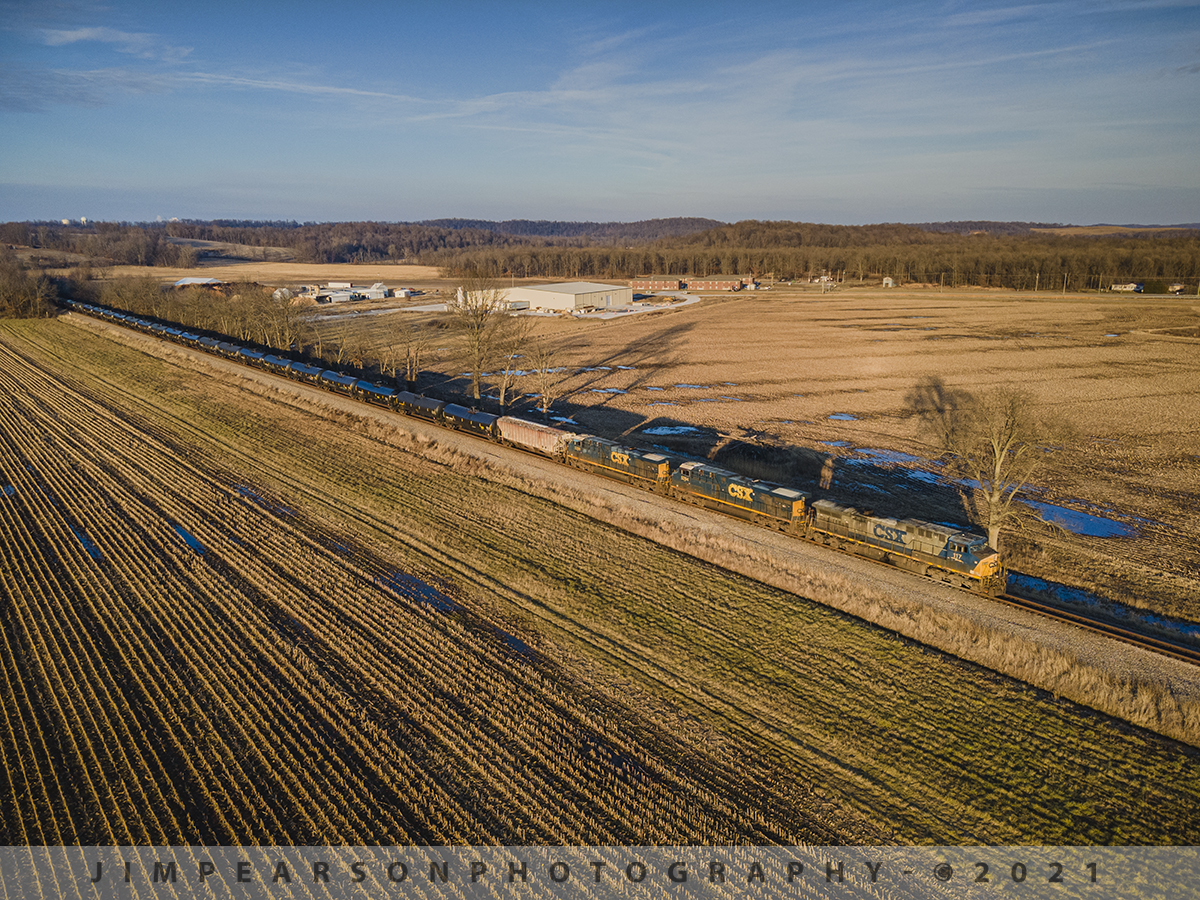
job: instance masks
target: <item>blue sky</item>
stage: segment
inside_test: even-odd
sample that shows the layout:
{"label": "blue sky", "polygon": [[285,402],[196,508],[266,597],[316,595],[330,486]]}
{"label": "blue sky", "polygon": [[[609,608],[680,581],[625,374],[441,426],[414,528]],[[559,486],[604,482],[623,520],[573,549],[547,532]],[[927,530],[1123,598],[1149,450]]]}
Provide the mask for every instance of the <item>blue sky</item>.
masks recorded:
{"label": "blue sky", "polygon": [[0,0],[0,220],[75,218],[149,220],[159,217],[409,221],[439,217],[631,220],[668,216],[780,219],[842,223],[975,219],[1162,224],[1200,221],[1200,3],[1144,0],[1010,4],[985,2],[480,2],[112,2]]}

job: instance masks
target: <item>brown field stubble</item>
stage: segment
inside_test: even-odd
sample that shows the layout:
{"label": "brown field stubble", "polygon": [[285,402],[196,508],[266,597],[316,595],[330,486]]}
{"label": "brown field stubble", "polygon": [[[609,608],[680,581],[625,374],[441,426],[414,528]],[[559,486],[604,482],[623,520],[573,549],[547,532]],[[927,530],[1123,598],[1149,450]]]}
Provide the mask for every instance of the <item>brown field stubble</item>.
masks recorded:
{"label": "brown field stubble", "polygon": [[[264,397],[55,323],[5,327],[4,343],[30,358],[5,352],[6,405],[4,470],[15,490],[4,498],[4,527],[29,532],[3,576],[14,609],[5,628],[6,730],[0,743],[24,803],[13,812],[22,840],[55,842],[82,833],[104,842],[407,840],[691,841],[816,839],[1078,843],[1192,840],[1200,833],[1196,752],[921,647],[833,611],[630,536],[498,479],[477,463],[411,436],[346,414],[317,416],[284,394]],[[378,584],[393,572],[414,573],[462,607],[450,614]],[[93,782],[84,823],[70,817],[63,794]],[[181,523],[207,550],[196,555],[169,526]],[[93,560],[73,528],[85,533],[103,557]],[[145,794],[139,799],[113,790],[128,781]],[[96,709],[114,711],[107,722],[80,718]]]}
{"label": "brown field stubble", "polygon": [[[1200,324],[1200,305],[1192,300],[1098,295],[1061,296],[1000,291],[970,292],[852,290],[826,295],[780,285],[770,291],[709,298],[699,305],[612,320],[540,319],[538,332],[557,343],[567,397],[555,405],[584,431],[693,454],[752,475],[816,491],[823,463],[833,461],[833,499],[886,514],[960,523],[966,518],[954,489],[902,477],[922,462],[873,460],[858,449],[900,451],[925,462],[936,455],[906,411],[905,396],[926,376],[978,394],[1012,387],[1027,391],[1041,414],[1071,426],[1073,441],[1050,456],[1034,488],[1039,499],[1112,521],[1129,529],[1126,537],[1076,535],[1034,520],[1005,539],[1009,566],[1018,571],[1085,590],[1134,608],[1200,622],[1200,542],[1194,540],[1200,505],[1200,344],[1191,334]],[[356,321],[355,345],[384,347],[396,327],[420,314],[397,312]],[[429,354],[421,387],[462,392],[461,366],[449,349],[440,360]],[[648,435],[647,429],[694,428],[679,435]],[[345,332],[341,321],[327,333]]]}

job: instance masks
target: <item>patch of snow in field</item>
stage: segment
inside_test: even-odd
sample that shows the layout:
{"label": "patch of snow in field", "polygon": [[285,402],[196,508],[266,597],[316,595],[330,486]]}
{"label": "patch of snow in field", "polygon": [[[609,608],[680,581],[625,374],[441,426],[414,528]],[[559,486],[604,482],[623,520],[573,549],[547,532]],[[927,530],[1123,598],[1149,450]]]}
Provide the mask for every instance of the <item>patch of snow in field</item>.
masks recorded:
{"label": "patch of snow in field", "polygon": [[877,462],[888,462],[892,463],[909,462],[922,462],[921,458],[913,455],[897,451],[868,448],[855,448],[856,452],[865,455],[871,460]]}
{"label": "patch of snow in field", "polygon": [[663,391],[666,389],[661,387],[648,386],[643,389],[648,391],[652,391],[659,392]]}
{"label": "patch of snow in field", "polygon": [[606,388],[602,389],[591,389],[591,392],[606,394],[624,394],[629,392],[625,390],[616,388]]}
{"label": "patch of snow in field", "polygon": [[636,367],[630,366],[619,365],[615,367],[619,370],[636,371]]}
{"label": "patch of snow in field", "polygon": [[647,405],[660,405],[673,406],[678,405],[671,401],[653,401]]}
{"label": "patch of snow in field", "polygon": [[611,371],[611,367],[605,366],[598,366],[592,367],[584,368],[579,371],[583,372],[608,371]]}
{"label": "patch of snow in field", "polygon": [[1074,534],[1099,537],[1130,537],[1136,535],[1136,530],[1125,524],[1109,519],[1057,505],[1034,500],[1022,500],[1025,504],[1041,512],[1043,519],[1057,525]]}
{"label": "patch of snow in field", "polygon": [[706,389],[710,386],[706,385],[690,384],[684,383],[680,383],[673,386],[677,388],[690,389]]}
{"label": "patch of snow in field", "polygon": [[850,446],[850,442],[838,440],[832,441],[823,441],[817,442],[824,446],[843,447]]}
{"label": "patch of snow in field", "polygon": [[642,434],[655,435],[678,435],[695,433],[699,433],[700,429],[690,426],[659,426],[652,428],[643,430]]}
{"label": "patch of snow in field", "polygon": [[831,420],[844,421],[856,421],[857,417],[854,415],[845,413],[830,414],[827,418]]}
{"label": "patch of snow in field", "polygon": [[4,495],[9,496],[13,496],[16,492],[16,487],[10,484],[4,486],[2,490]]}

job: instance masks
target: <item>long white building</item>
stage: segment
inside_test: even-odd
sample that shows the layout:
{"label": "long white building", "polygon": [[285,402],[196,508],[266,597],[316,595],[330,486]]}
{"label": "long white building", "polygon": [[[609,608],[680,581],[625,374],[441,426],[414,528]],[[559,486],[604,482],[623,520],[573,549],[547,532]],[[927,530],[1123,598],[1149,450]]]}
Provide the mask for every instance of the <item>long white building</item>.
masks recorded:
{"label": "long white building", "polygon": [[527,302],[530,309],[574,311],[588,309],[601,309],[626,306],[632,303],[633,288],[609,284],[586,282],[569,282],[543,285],[516,287],[505,289],[506,299],[509,303]]}

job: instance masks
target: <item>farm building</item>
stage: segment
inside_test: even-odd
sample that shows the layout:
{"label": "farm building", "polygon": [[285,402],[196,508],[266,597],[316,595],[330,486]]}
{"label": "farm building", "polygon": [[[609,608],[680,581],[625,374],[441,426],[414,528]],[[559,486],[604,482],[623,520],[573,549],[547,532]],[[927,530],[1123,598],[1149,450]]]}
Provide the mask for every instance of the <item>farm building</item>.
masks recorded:
{"label": "farm building", "polygon": [[752,278],[746,279],[693,280],[687,281],[687,289],[692,290],[719,290],[738,291],[747,286],[756,284]]}
{"label": "farm building", "polygon": [[505,290],[506,298],[510,305],[525,302],[533,309],[572,311],[576,310],[621,307],[632,304],[632,288],[608,284],[587,282],[570,282],[534,286],[516,287]]}
{"label": "farm building", "polygon": [[631,281],[631,289],[637,291],[680,290],[683,283],[677,279],[673,280],[669,279],[640,279]]}

